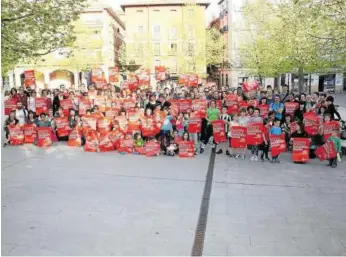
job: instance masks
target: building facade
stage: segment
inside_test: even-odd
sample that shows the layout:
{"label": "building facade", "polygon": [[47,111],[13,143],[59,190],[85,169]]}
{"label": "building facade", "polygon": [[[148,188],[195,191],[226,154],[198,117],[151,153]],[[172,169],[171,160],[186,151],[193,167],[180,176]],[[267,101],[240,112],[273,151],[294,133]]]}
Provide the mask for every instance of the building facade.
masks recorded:
{"label": "building facade", "polygon": [[144,68],[150,68],[153,76],[155,66],[165,66],[172,76],[188,72],[195,72],[202,76],[206,75],[205,44],[205,10],[209,3],[199,1],[194,4],[185,4],[183,0],[158,1],[137,1],[132,4],[125,4],[121,6],[125,13],[126,33],[126,56],[128,64],[137,64]]}
{"label": "building facade", "polygon": [[24,70],[35,70],[36,88],[39,90],[45,88],[56,88],[63,84],[68,88],[72,87],[77,88],[84,84],[86,86],[90,76],[90,68],[102,68],[105,73],[105,77],[108,78],[108,67],[114,67],[118,62],[118,55],[120,46],[125,42],[123,37],[125,28],[124,24],[110,7],[101,3],[103,1],[93,0],[87,9],[81,13],[79,20],[75,22],[75,26],[76,40],[73,46],[69,48],[59,49],[41,58],[34,63],[20,63],[16,65],[14,70],[9,73],[9,87],[17,87],[24,84]]}

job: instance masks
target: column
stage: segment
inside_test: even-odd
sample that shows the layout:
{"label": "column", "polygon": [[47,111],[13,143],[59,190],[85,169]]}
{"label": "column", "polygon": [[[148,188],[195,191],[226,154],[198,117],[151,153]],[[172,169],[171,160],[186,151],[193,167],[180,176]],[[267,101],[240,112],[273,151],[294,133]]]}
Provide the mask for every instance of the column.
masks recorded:
{"label": "column", "polygon": [[21,75],[20,71],[15,71],[15,83],[14,87],[15,87],[17,88],[21,86]]}
{"label": "column", "polygon": [[79,73],[80,72],[76,71],[74,73],[74,89],[79,89],[80,85],[79,84]]}
{"label": "column", "polygon": [[44,88],[48,89],[50,85],[49,86],[50,82],[50,70],[46,70],[48,71],[44,71]]}
{"label": "column", "polygon": [[9,89],[13,87],[14,87],[15,83],[14,78],[14,72],[12,71],[8,73],[9,83]]}

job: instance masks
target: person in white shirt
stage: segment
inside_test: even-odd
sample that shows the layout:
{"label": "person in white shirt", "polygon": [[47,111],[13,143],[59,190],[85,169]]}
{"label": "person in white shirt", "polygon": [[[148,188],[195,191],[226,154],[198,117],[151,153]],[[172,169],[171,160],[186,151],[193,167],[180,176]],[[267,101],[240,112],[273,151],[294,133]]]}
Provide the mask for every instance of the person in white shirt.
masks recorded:
{"label": "person in white shirt", "polygon": [[20,125],[24,125],[26,121],[27,113],[27,112],[23,107],[23,106],[22,102],[18,101],[20,102],[17,102],[17,107],[15,111],[16,111],[16,119],[18,120],[18,124]]}
{"label": "person in white shirt", "polygon": [[36,112],[35,97],[36,99],[36,91],[32,91],[29,98],[28,98],[27,102],[28,106],[28,110],[31,111]]}

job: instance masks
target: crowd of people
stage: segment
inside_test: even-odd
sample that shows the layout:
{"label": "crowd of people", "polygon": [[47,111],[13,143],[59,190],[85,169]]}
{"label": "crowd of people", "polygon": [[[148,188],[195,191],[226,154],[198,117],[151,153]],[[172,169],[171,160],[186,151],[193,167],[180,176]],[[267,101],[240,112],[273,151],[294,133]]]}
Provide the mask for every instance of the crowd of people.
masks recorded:
{"label": "crowd of people", "polygon": [[[4,126],[6,137],[5,145],[12,144],[34,143],[40,146],[48,146],[58,141],[66,141],[69,146],[84,146],[85,151],[111,151],[116,150],[122,153],[133,153],[144,154],[150,150],[155,155],[163,154],[171,156],[187,154],[188,157],[203,153],[207,144],[217,148],[216,153],[239,159],[250,157],[251,161],[268,161],[279,164],[279,152],[270,151],[274,146],[271,137],[282,138],[288,151],[292,150],[294,138],[310,138],[309,158],[314,158],[316,148],[332,141],[337,153],[341,153],[340,127],[336,121],[342,118],[335,107],[333,96],[316,92],[312,94],[292,94],[286,84],[279,90],[269,85],[265,87],[258,86],[248,90],[244,85],[234,89],[227,85],[220,87],[211,82],[192,87],[181,86],[162,87],[159,83],[155,90],[145,89],[137,89],[131,92],[127,89],[120,89],[109,84],[105,87],[99,88],[93,82],[86,91],[70,90],[61,85],[59,89],[52,90],[44,89],[40,92],[22,87],[5,92],[5,106],[6,118]],[[246,140],[244,133],[237,142],[239,128],[249,128],[254,124],[260,124],[260,135],[255,143]],[[337,167],[337,156],[330,159],[329,166]],[[47,138],[47,129],[51,130]],[[222,124],[221,130],[218,124]]]}

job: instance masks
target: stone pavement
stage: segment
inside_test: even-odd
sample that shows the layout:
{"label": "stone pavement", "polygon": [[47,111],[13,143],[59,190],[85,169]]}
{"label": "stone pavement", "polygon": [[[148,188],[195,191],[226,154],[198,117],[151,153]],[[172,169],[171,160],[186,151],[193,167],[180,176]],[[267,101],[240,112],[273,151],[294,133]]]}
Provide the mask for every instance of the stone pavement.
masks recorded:
{"label": "stone pavement", "polygon": [[[190,255],[194,238],[209,159],[209,152],[192,160],[167,157],[122,156],[117,153],[87,153],[61,144],[48,149],[41,149],[31,146],[2,148],[2,255]],[[315,159],[308,165],[297,165],[290,162],[288,156],[284,156],[281,164],[255,163],[216,156],[204,250],[205,255],[346,255],[346,163],[341,163],[337,169],[326,168],[324,164]]]}

